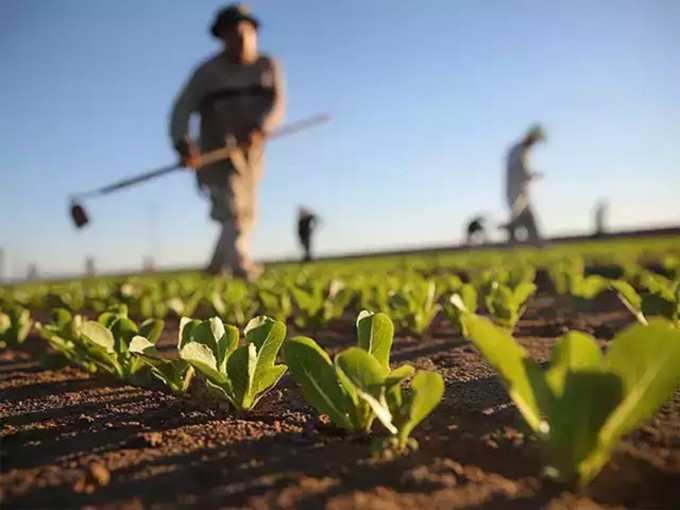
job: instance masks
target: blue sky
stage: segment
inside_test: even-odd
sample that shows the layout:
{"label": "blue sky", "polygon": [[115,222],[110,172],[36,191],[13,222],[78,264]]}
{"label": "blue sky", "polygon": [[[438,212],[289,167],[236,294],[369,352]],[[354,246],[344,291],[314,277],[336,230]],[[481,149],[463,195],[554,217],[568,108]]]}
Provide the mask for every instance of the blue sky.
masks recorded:
{"label": "blue sky", "polygon": [[[499,221],[507,214],[502,201],[504,153],[532,122],[542,121],[550,140],[535,152],[534,166],[547,175],[534,189],[535,208],[546,234],[590,230],[592,209],[598,198],[609,198],[612,228],[680,223],[680,30],[680,3],[673,1],[436,1],[420,2],[388,0],[331,2],[262,0],[249,3],[262,22],[261,49],[279,58],[285,67],[289,97],[288,121],[323,111],[334,115],[333,123],[269,145],[253,250],[258,258],[273,258],[297,254],[293,224],[297,204],[308,204],[324,219],[318,238],[319,253],[332,253],[459,241],[465,219],[480,211]],[[0,18],[7,21],[0,33],[0,56],[3,71],[0,117],[2,183],[0,190],[0,244],[7,254],[6,274],[23,277],[28,263],[37,263],[42,273],[78,272],[83,269],[85,256],[94,256],[99,270],[138,268],[144,256],[152,252],[159,265],[201,265],[207,260],[217,229],[207,218],[207,204],[196,193],[192,176],[182,173],[86,204],[93,221],[89,228],[76,232],[66,214],[67,196],[174,160],[165,125],[172,100],[194,65],[219,49],[206,30],[222,2],[170,0],[75,1],[6,0],[0,3]]]}

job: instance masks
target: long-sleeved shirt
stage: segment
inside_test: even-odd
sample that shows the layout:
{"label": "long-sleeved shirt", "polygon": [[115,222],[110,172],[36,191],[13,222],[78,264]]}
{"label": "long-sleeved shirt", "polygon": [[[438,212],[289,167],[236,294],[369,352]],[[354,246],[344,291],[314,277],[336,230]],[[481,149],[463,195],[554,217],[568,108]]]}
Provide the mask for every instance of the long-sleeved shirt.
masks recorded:
{"label": "long-sleeved shirt", "polygon": [[[230,60],[227,54],[223,52],[207,60],[196,69],[176,99],[170,118],[170,137],[175,146],[188,135],[190,118],[193,113],[200,114],[200,146],[202,151],[210,151],[224,146],[226,136],[257,128],[269,132],[279,125],[285,112],[285,93],[283,79],[279,64],[274,59],[261,55],[253,64],[239,64]],[[211,167],[198,173],[207,177],[214,172]]]}
{"label": "long-sleeved shirt", "polygon": [[529,168],[527,160],[529,147],[525,144],[520,142],[512,147],[508,153],[507,160],[506,195],[508,206],[512,208],[514,214],[519,214],[525,207],[529,205],[529,184],[533,177],[533,174]]}

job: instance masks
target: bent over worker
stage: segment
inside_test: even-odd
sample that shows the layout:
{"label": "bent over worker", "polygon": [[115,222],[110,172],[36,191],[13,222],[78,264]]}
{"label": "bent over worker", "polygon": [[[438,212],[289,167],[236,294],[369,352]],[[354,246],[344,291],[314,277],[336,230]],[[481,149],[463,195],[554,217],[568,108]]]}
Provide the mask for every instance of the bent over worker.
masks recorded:
{"label": "bent over worker", "polygon": [[[210,32],[224,44],[224,50],[198,66],[175,101],[170,120],[170,134],[175,147],[186,166],[195,167],[200,153],[225,147],[225,142],[237,147],[228,160],[209,165],[200,169],[197,174],[199,188],[210,198],[211,208],[210,217],[222,226],[211,260],[206,270],[212,274],[219,274],[227,267],[235,276],[251,280],[257,278],[263,269],[250,259],[249,241],[256,217],[257,187],[262,174],[264,139],[282,120],[285,108],[284,86],[279,64],[273,59],[259,53],[257,42],[259,23],[245,6],[233,5],[219,11]],[[189,119],[194,112],[200,114],[200,137],[197,145],[189,136]]]}
{"label": "bent over worker", "polygon": [[515,242],[517,238],[517,228],[524,228],[529,242],[536,244],[540,243],[541,239],[529,198],[529,184],[534,180],[542,177],[542,174],[531,171],[528,162],[528,152],[537,143],[545,140],[545,134],[541,126],[537,125],[531,128],[520,142],[514,145],[508,152],[507,163],[506,197],[510,212],[510,222],[504,226],[509,232],[510,242]]}

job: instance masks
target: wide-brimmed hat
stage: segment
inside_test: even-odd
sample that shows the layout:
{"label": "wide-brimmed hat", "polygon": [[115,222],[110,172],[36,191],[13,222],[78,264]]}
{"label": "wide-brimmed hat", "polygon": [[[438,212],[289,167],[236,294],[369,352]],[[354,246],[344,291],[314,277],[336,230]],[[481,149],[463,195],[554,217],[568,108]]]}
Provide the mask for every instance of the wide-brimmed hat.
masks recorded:
{"label": "wide-brimmed hat", "polygon": [[210,30],[213,36],[219,37],[219,32],[222,28],[234,25],[241,21],[247,21],[253,24],[256,29],[259,28],[260,22],[251,13],[249,7],[243,4],[233,4],[219,11],[212,25]]}

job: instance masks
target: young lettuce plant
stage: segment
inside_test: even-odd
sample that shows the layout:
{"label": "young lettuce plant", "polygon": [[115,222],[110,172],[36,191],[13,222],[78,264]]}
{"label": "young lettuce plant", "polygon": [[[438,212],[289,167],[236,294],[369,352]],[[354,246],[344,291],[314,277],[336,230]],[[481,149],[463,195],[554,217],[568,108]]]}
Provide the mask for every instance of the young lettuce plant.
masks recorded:
{"label": "young lettuce plant", "polygon": [[164,358],[156,348],[154,344],[146,338],[138,335],[132,338],[129,347],[129,352],[134,355],[138,356],[141,361],[148,367],[152,375],[161,382],[173,393],[177,395],[183,395],[187,393],[194,375],[194,368],[187,361],[180,359],[176,359],[172,360]]}
{"label": "young lettuce plant", "polygon": [[358,315],[357,324],[358,346],[349,348],[339,353],[333,362],[326,352],[311,338],[297,337],[288,340],[283,346],[283,354],[292,376],[301,389],[304,397],[319,413],[327,415],[336,426],[354,432],[369,433],[376,417],[392,435],[395,444],[400,451],[413,444],[409,439],[411,431],[438,405],[442,397],[444,385],[440,375],[433,372],[418,372],[413,379],[410,391],[402,392],[401,384],[416,371],[408,364],[391,371],[389,360],[394,331],[393,323],[386,314],[363,311]]}
{"label": "young lettuce plant", "polygon": [[52,316],[53,323],[39,328],[40,333],[55,350],[71,361],[90,371],[107,373],[132,384],[149,385],[149,375],[143,362],[136,356],[129,352],[130,343],[133,337],[140,335],[155,343],[161,335],[163,328],[163,321],[149,318],[138,327],[127,315],[127,306],[119,305],[100,315],[96,321],[84,321],[78,316],[73,317],[66,309],[57,309]]}
{"label": "young lettuce plant", "polygon": [[213,312],[228,324],[235,324],[242,327],[256,314],[257,302],[251,297],[251,290],[247,283],[236,279],[228,282],[226,287],[222,290],[215,290],[209,296],[209,302]]}
{"label": "young lettuce plant", "polygon": [[225,324],[217,317],[204,321],[181,318],[178,347],[180,358],[190,364],[201,374],[212,393],[227,401],[238,411],[250,411],[263,396],[275,386],[286,371],[286,365],[275,365],[276,358],[286,335],[286,326],[281,322],[265,316],[259,316],[251,320],[244,329],[245,344],[240,345],[238,328]]}
{"label": "young lettuce plant", "polygon": [[31,331],[33,324],[29,310],[19,305],[4,306],[0,312],[0,346],[16,347],[23,343]]}
{"label": "young lettuce plant", "polygon": [[511,330],[513,329],[524,312],[526,308],[526,302],[530,296],[534,294],[536,290],[535,284],[527,282],[520,283],[513,289],[505,285],[494,282],[485,298],[486,307],[496,323]]}
{"label": "young lettuce plant", "polygon": [[447,318],[458,334],[466,335],[465,326],[462,319],[465,312],[476,312],[478,305],[478,300],[476,288],[471,284],[462,284],[455,293],[450,296],[448,300],[444,302],[443,310]]}
{"label": "young lettuce plant", "polygon": [[647,291],[642,294],[641,301],[641,307],[643,314],[647,317],[659,316],[667,319],[680,326],[680,280],[671,280],[662,276],[647,272],[641,276],[641,284]]}
{"label": "young lettuce plant", "polygon": [[293,310],[292,301],[288,290],[284,288],[276,291],[268,288],[260,288],[257,292],[257,297],[259,304],[259,308],[262,314],[276,319],[285,323],[288,318],[292,315]]}
{"label": "young lettuce plant", "polygon": [[648,322],[642,310],[642,299],[634,287],[624,280],[613,280],[609,282],[610,287],[616,292],[619,299],[624,305],[635,317],[639,323],[646,325]]}
{"label": "young lettuce plant", "polygon": [[317,281],[310,281],[303,285],[290,287],[291,292],[297,308],[295,316],[295,324],[298,328],[305,329],[317,330],[334,320],[340,318],[352,299],[354,293],[339,280],[331,280],[327,285]]}
{"label": "young lettuce plant", "polygon": [[486,319],[472,314],[466,314],[464,318],[470,340],[499,374],[510,396],[528,425],[545,446],[548,460],[546,474],[563,482],[576,482],[581,486],[587,485],[602,469],[619,440],[652,416],[661,405],[671,398],[680,383],[680,332],[662,320],[652,320],[648,326],[636,324],[619,333],[610,344],[608,351],[604,356],[594,338],[579,332],[568,332],[554,347],[548,368],[544,371],[509,334]]}
{"label": "young lettuce plant", "polygon": [[419,337],[423,336],[442,307],[437,302],[436,284],[434,280],[420,279],[414,279],[406,284],[398,291],[391,294],[389,301],[390,312],[396,319],[399,325],[404,329]]}
{"label": "young lettuce plant", "polygon": [[67,361],[78,366],[91,373],[98,372],[98,363],[90,353],[93,348],[79,333],[84,319],[79,315],[72,315],[70,311],[64,308],[56,308],[50,312],[50,322],[44,325],[36,322],[36,329],[40,335],[57,354]]}
{"label": "young lettuce plant", "polygon": [[610,281],[611,288],[615,290],[619,298],[640,323],[647,324],[647,317],[661,317],[666,319],[677,326],[680,326],[680,281],[666,285],[659,281],[655,281],[650,285],[648,280],[646,286],[648,290],[639,294],[628,282],[621,280]]}
{"label": "young lettuce plant", "polygon": [[147,339],[150,343],[155,344],[162,334],[164,322],[158,319],[147,319],[138,326],[128,317],[127,307],[122,304],[100,315],[96,321],[85,321],[81,327],[81,336],[100,347],[99,352],[104,351],[103,359],[108,366],[108,372],[124,381],[139,385],[146,386],[150,384],[149,372],[141,359],[131,353],[129,349],[132,339],[136,336],[141,336]]}
{"label": "young lettuce plant", "polygon": [[554,263],[549,269],[549,273],[558,294],[568,295],[577,306],[589,306],[588,302],[609,288],[609,284],[608,279],[598,275],[585,275],[585,264],[582,258],[576,257]]}

